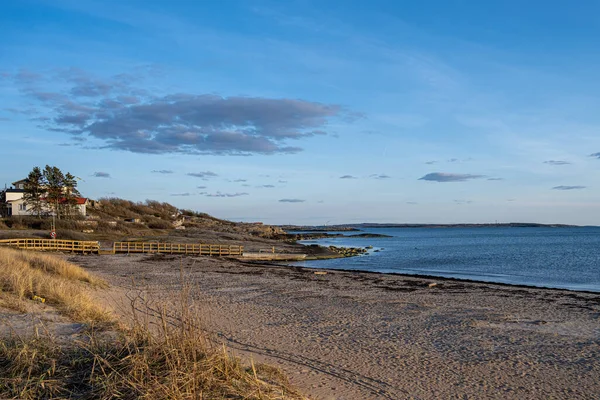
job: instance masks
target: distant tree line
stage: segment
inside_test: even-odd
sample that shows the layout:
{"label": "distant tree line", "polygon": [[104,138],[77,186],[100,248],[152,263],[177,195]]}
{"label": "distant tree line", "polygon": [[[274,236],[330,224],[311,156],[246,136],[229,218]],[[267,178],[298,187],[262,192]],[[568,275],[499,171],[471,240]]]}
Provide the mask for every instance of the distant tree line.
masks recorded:
{"label": "distant tree line", "polygon": [[79,215],[77,204],[77,200],[80,196],[77,186],[77,178],[69,172],[65,173],[55,166],[46,165],[43,170],[36,166],[27,176],[24,186],[24,202],[30,209],[32,213],[40,218],[48,214],[55,215],[59,218],[69,219]]}

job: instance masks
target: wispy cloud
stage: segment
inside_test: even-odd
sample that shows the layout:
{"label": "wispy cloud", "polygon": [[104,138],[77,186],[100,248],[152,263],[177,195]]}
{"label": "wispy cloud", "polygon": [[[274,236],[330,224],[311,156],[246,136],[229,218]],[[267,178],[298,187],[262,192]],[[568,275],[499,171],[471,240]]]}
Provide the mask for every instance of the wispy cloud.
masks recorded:
{"label": "wispy cloud", "polygon": [[101,178],[111,178],[110,174],[106,172],[95,172],[91,175],[94,177]]}
{"label": "wispy cloud", "polygon": [[284,184],[288,182],[289,181],[283,180],[279,180],[278,183],[280,183]]}
{"label": "wispy cloud", "polygon": [[264,184],[266,185],[260,185],[256,187],[258,188],[273,188],[276,186],[269,184]]}
{"label": "wispy cloud", "polygon": [[452,201],[456,204],[462,205],[466,204],[470,204],[473,202],[470,200],[466,200],[456,199]]}
{"label": "wispy cloud", "polygon": [[188,176],[190,176],[205,179],[216,177],[219,176],[215,173],[210,171],[202,171],[204,172],[199,172],[187,173]]}
{"label": "wispy cloud", "polygon": [[245,182],[248,180],[244,179],[237,179],[233,180],[233,182]]}
{"label": "wispy cloud", "polygon": [[600,159],[600,152],[596,153],[590,154],[590,157],[592,157]]}
{"label": "wispy cloud", "polygon": [[203,194],[207,197],[211,197],[228,198],[235,197],[246,196],[250,194],[245,192],[228,193],[216,192],[217,193],[209,194]]}
{"label": "wispy cloud", "polygon": [[340,179],[357,179],[357,177],[350,175],[344,175],[339,178]]}
{"label": "wispy cloud", "polygon": [[197,186],[197,189],[205,189],[208,187],[206,186]]}
{"label": "wispy cloud", "polygon": [[565,165],[569,165],[572,163],[570,162],[559,160],[546,160],[548,161],[544,161],[543,163],[551,165],[558,165],[556,166]]}
{"label": "wispy cloud", "polygon": [[286,203],[302,203],[306,201],[302,199],[290,198],[283,198],[285,199],[280,199],[279,202]]}
{"label": "wispy cloud", "polygon": [[559,186],[556,186],[551,189],[556,190],[575,190],[584,189],[587,187],[585,186],[578,186],[580,185],[574,186],[568,186],[563,185]]}
{"label": "wispy cloud", "polygon": [[175,173],[171,170],[153,170],[150,172],[154,173],[161,174],[171,174]]}
{"label": "wispy cloud", "polygon": [[373,174],[369,176],[369,178],[378,179],[390,179],[391,177],[385,174]]}
{"label": "wispy cloud", "polygon": [[21,83],[30,85],[42,79],[43,77],[42,75],[34,72],[27,69],[21,68],[18,73],[15,74],[14,77],[15,80]]}
{"label": "wispy cloud", "polygon": [[169,195],[172,196],[176,196],[185,197],[192,196],[192,194],[188,192],[184,192],[186,193],[174,193]]}
{"label": "wispy cloud", "polygon": [[433,173],[430,173],[418,179],[420,180],[440,182],[462,182],[474,179],[478,179],[485,178],[485,175],[464,174],[448,173],[437,172]]}
{"label": "wispy cloud", "polygon": [[504,180],[504,178],[496,177],[492,177],[487,179],[489,181],[500,181]]}
{"label": "wispy cloud", "polygon": [[425,162],[425,164],[432,165],[437,163],[437,161],[429,161]]}

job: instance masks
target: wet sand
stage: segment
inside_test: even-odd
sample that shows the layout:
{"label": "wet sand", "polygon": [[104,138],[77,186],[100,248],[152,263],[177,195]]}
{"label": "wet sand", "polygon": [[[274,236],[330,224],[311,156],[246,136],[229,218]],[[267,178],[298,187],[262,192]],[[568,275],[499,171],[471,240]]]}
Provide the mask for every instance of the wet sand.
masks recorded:
{"label": "wet sand", "polygon": [[112,301],[121,301],[134,282],[154,299],[176,297],[181,288],[180,271],[193,287],[193,296],[202,305],[206,329],[242,356],[280,366],[286,371],[295,385],[314,399],[482,399],[486,398],[543,399],[595,399],[600,391],[600,294],[386,274],[328,270],[326,274],[314,274],[320,270],[247,264],[213,258],[147,255],[119,256],[76,256],[69,259],[106,278],[112,285]]}

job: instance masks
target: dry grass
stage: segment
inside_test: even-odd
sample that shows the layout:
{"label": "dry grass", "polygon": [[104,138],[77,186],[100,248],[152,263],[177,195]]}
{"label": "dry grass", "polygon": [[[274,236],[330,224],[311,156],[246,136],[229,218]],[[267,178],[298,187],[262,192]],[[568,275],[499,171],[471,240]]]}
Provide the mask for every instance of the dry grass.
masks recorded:
{"label": "dry grass", "polygon": [[[130,297],[131,318],[118,324],[119,329],[112,331],[88,329],[86,335],[68,342],[57,342],[49,337],[23,339],[17,336],[0,341],[0,398],[37,399],[41,398],[140,399],[305,399],[302,395],[290,388],[286,377],[279,369],[264,365],[245,365],[237,358],[231,356],[225,347],[212,341],[202,329],[199,308],[191,302],[190,288],[184,284],[185,280],[182,273],[182,291],[174,304],[160,303],[157,307],[138,294]],[[104,315],[90,309],[94,303],[85,291],[95,285],[100,287],[103,283],[76,266],[52,256],[26,253],[0,248],[0,280],[3,290],[9,290],[23,298],[35,295],[43,295],[65,313],[74,317],[87,317],[93,322]]]}
{"label": "dry grass", "polygon": [[0,291],[12,293],[20,300],[30,299],[36,296],[42,298],[50,304],[55,306],[65,314],[76,321],[87,322],[107,322],[111,320],[108,313],[94,302],[87,292],[90,286],[101,287],[106,286],[105,282],[92,276],[81,268],[55,256],[4,248],[0,248]]}
{"label": "dry grass", "polygon": [[207,347],[206,338],[201,331],[180,326],[173,327],[153,334],[139,325],[136,329],[122,333],[117,340],[91,334],[87,340],[78,342],[72,346],[59,345],[47,338],[26,340],[16,339],[0,342],[0,398],[38,399],[43,398],[140,399],[305,399],[302,395],[290,388],[286,378],[278,369],[263,365],[244,366],[239,359],[229,355],[226,349]]}
{"label": "dry grass", "polygon": [[173,399],[303,399],[304,397],[289,387],[287,379],[277,368],[261,365],[244,366],[239,359],[230,355],[225,347],[220,347],[211,344],[206,335],[192,320],[179,319],[175,324],[169,324],[164,314],[155,329],[139,324],[128,331],[118,346],[98,351],[98,347],[89,351],[95,354],[97,366],[96,382],[100,382],[104,393],[121,393],[124,398]]}

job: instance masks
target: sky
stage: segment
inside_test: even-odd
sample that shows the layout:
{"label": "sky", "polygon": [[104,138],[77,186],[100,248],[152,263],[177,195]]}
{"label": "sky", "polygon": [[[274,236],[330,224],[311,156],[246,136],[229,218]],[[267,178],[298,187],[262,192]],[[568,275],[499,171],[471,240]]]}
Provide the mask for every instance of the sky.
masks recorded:
{"label": "sky", "polygon": [[479,1],[461,0],[279,1],[247,0],[197,1],[23,0],[3,3],[0,24],[0,185],[24,178],[34,166],[54,165],[79,177],[79,190],[88,198],[118,197],[138,201],[153,199],[237,221],[260,221],[273,224],[327,224],[373,222],[422,223],[532,222],[600,225],[600,25],[599,1]]}

